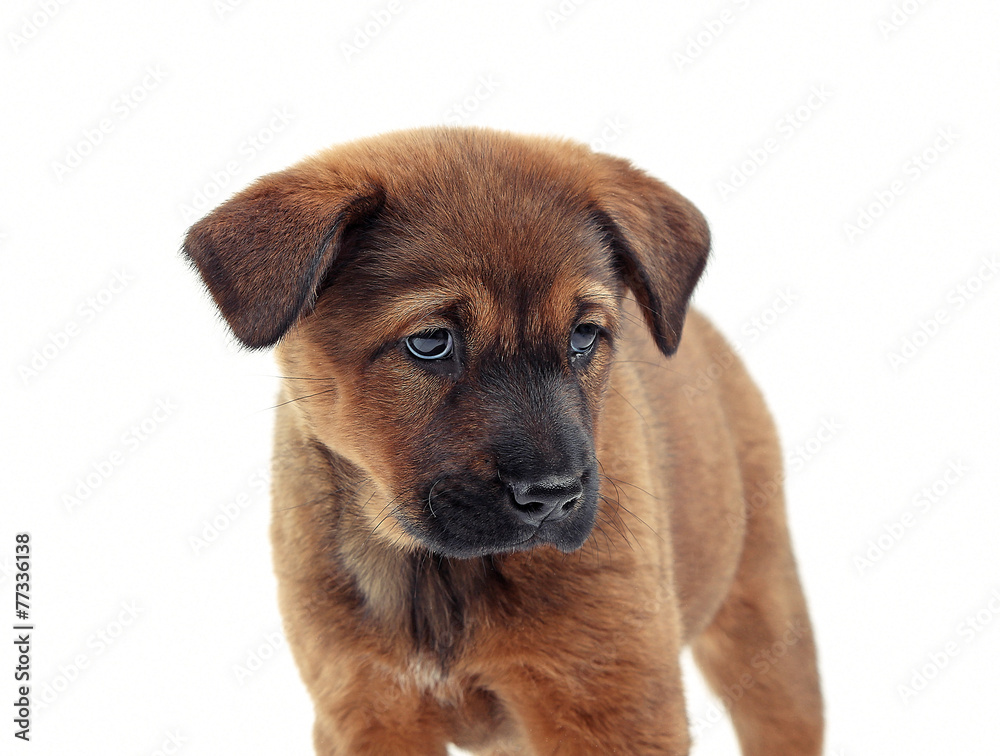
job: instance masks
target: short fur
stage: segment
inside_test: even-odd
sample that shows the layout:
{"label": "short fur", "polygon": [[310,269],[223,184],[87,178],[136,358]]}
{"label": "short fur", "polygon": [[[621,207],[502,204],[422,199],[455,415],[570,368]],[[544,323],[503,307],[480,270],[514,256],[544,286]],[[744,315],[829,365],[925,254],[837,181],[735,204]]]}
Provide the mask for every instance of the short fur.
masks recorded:
{"label": "short fur", "polygon": [[[315,747],[322,756],[366,754],[443,756],[449,741],[483,755],[687,754],[690,740],[677,657],[688,643],[712,688],[727,700],[744,755],[820,754],[823,725],[813,637],[790,546],[782,495],[781,456],[771,418],[755,386],[718,332],[686,307],[709,253],[708,225],[687,199],[627,163],[570,142],[470,129],[420,129],[341,145],[254,183],[190,229],[185,247],[235,334],[249,347],[276,345],[283,378],[275,435],[272,537],[286,634],[316,708]],[[554,480],[571,480],[578,494],[539,526],[511,496],[518,485],[549,493]],[[406,350],[406,337],[436,328],[454,333],[455,353],[445,360],[421,361]],[[569,348],[571,335],[581,322],[596,325],[600,336],[586,355]],[[733,363],[707,385],[698,377],[713,374],[720,354]]]}

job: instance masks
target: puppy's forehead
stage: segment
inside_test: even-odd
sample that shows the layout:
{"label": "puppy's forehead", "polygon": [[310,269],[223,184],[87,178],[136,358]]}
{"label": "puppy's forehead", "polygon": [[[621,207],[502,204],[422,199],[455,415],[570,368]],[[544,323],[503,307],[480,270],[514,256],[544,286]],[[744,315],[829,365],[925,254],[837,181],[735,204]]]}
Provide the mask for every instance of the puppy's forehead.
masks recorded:
{"label": "puppy's forehead", "polygon": [[553,262],[581,265],[597,245],[576,170],[568,168],[561,173],[548,166],[545,171],[514,153],[504,157],[461,154],[447,150],[440,161],[433,161],[422,170],[413,172],[406,181],[395,180],[386,199],[386,230],[405,243],[416,244],[415,252],[440,253],[439,264],[480,265],[481,273],[508,270],[512,255],[517,255],[517,270],[536,273],[553,268]]}
{"label": "puppy's forehead", "polygon": [[554,208],[526,208],[496,197],[487,207],[458,198],[445,210],[418,205],[387,209],[394,216],[372,234],[374,257],[382,264],[384,273],[395,277],[397,286],[445,279],[451,282],[477,282],[488,289],[508,295],[521,289],[528,295],[561,283],[607,278],[612,275],[610,254],[598,229],[592,226],[585,214]]}
{"label": "puppy's forehead", "polygon": [[364,182],[380,185],[384,199],[378,213],[357,232],[352,255],[338,275],[339,299],[366,303],[367,313],[379,313],[376,328],[386,338],[423,322],[432,323],[435,312],[456,311],[485,338],[488,332],[514,349],[517,340],[547,331],[550,339],[565,329],[582,302],[603,304],[611,311],[620,286],[604,231],[594,217],[589,198],[590,158],[585,150],[533,140],[475,138],[453,133],[422,132],[416,142],[383,142],[346,163],[342,152],[329,157],[341,170],[364,169]]}
{"label": "puppy's forehead", "polygon": [[512,254],[518,254],[517,268],[526,273],[544,273],[554,262],[581,265],[586,259],[574,253],[595,249],[593,223],[589,217],[597,173],[593,154],[583,146],[562,140],[524,137],[481,130],[427,129],[396,133],[338,147],[314,157],[307,165],[314,179],[331,185],[378,189],[384,201],[377,223],[383,248],[396,241],[399,261],[445,269],[450,266],[481,264],[480,273],[502,270]]}
{"label": "puppy's forehead", "polygon": [[599,230],[590,223],[585,213],[551,203],[530,202],[527,195],[516,198],[497,196],[491,201],[469,202],[468,197],[455,197],[448,208],[420,203],[408,204],[405,197],[397,208],[386,202],[389,221],[370,229],[363,276],[370,277],[372,298],[384,301],[382,309],[401,322],[418,321],[436,313],[456,312],[481,331],[490,331],[513,349],[518,334],[522,337],[562,331],[583,305],[613,307],[616,291],[616,280],[611,258]]}

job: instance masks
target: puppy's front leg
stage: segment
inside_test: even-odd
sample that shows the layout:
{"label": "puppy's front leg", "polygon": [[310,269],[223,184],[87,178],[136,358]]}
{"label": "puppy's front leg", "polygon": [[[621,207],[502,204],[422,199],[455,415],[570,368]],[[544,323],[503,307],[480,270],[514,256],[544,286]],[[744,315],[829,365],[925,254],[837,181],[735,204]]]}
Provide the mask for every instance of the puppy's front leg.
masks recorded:
{"label": "puppy's front leg", "polygon": [[360,756],[364,755],[409,756],[446,756],[447,733],[439,707],[411,686],[402,686],[388,680],[383,675],[367,674],[362,668],[349,681],[323,689],[313,688],[316,705],[316,719],[314,727],[314,744],[317,756]]}
{"label": "puppy's front leg", "polygon": [[605,756],[612,753],[633,756],[686,756],[689,752],[690,740],[678,665],[655,662],[656,651],[650,648],[650,655],[642,659],[619,659],[613,663],[617,670],[608,668],[583,680],[570,680],[551,670],[524,670],[506,686],[504,698],[515,719],[520,721],[528,753],[556,756]]}
{"label": "puppy's front leg", "polygon": [[491,685],[522,732],[522,750],[513,752],[553,756],[606,756],[611,753],[626,756],[685,756],[689,753],[690,739],[681,683],[678,641],[663,610],[653,616],[625,606],[611,610],[607,607],[598,615],[567,617],[525,630],[519,637],[537,640],[536,651],[518,659],[512,655]]}

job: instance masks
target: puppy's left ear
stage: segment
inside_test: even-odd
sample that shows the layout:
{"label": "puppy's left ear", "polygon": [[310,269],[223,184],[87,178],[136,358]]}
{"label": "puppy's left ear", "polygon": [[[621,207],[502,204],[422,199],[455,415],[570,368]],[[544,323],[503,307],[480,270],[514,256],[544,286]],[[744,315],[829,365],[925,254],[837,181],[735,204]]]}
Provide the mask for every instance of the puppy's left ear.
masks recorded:
{"label": "puppy's left ear", "polygon": [[658,347],[667,357],[677,350],[689,300],[706,264],[710,246],[710,235],[706,220],[693,204],[669,187],[632,166],[628,161],[605,155],[596,155],[602,169],[594,204],[594,217],[602,228],[614,253],[622,278],[642,307],[649,328]]}
{"label": "puppy's left ear", "polygon": [[249,348],[261,348],[275,344],[313,304],[322,278],[336,262],[347,227],[376,212],[384,201],[384,191],[370,182],[356,182],[308,168],[295,167],[263,177],[214,210],[188,230],[183,249],[186,256],[194,264],[235,336]]}

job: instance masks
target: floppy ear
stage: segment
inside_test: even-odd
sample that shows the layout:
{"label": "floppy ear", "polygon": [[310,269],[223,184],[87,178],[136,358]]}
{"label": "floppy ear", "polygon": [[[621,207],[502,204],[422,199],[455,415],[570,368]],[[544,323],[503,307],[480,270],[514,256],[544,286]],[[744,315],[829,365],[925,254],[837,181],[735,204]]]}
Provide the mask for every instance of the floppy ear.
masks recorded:
{"label": "floppy ear", "polygon": [[707,222],[694,205],[671,188],[632,166],[627,160],[599,154],[604,168],[595,203],[594,214],[613,250],[622,278],[642,307],[649,328],[659,349],[668,357],[677,350],[689,300],[708,258],[710,238]]}
{"label": "floppy ear", "polygon": [[251,349],[271,346],[285,334],[301,313],[313,305],[318,285],[337,256],[346,227],[377,210],[384,201],[384,191],[376,186],[346,187],[328,179],[327,184],[304,171],[294,168],[261,178],[210,213],[188,231],[182,251],[197,268],[221,312],[240,341]]}

